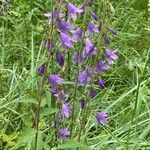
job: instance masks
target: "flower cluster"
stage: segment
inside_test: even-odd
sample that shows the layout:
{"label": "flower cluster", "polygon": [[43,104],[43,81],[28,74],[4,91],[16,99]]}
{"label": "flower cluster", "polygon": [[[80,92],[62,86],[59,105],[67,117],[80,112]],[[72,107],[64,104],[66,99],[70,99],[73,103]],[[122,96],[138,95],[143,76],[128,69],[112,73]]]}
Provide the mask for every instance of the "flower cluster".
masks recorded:
{"label": "flower cluster", "polygon": [[[44,44],[48,49],[48,51],[53,51],[54,56],[56,56],[55,59],[59,66],[60,72],[61,73],[57,73],[49,75],[48,80],[50,84],[50,92],[55,98],[60,110],[58,115],[61,116],[58,120],[74,117],[72,103],[69,97],[72,94],[67,95],[65,88],[65,81],[67,81],[66,74],[61,72],[62,70],[74,68],[77,70],[77,74],[72,76],[71,79],[75,84],[75,89],[80,89],[88,90],[86,97],[79,101],[82,110],[84,110],[87,106],[88,101],[85,99],[90,98],[94,99],[97,94],[97,89],[95,89],[93,85],[97,85],[97,87],[101,90],[106,88],[106,84],[102,76],[104,72],[110,69],[113,62],[117,60],[118,58],[116,49],[110,49],[111,41],[109,36],[113,35],[113,36],[117,35],[117,31],[103,24],[97,24],[100,22],[100,17],[96,15],[96,13],[91,10],[90,14],[91,18],[91,21],[85,24],[78,26],[76,26],[75,22],[78,16],[82,18],[87,14],[86,7],[90,7],[93,5],[93,1],[91,0],[85,3],[81,6],[77,7],[77,6],[71,3],[67,3],[66,9],[67,13],[63,13],[56,9],[49,13],[45,13],[44,16],[48,17],[48,23],[55,25],[54,29],[58,36],[56,36],[52,42],[50,39],[45,40]],[[95,112],[96,117],[98,124],[107,124],[107,116],[106,112]],[[58,135],[62,139],[66,139],[70,136],[70,132],[68,128],[62,128],[61,124],[57,127],[59,128]],[[45,74],[46,72],[45,64],[43,64],[37,68],[37,72],[41,75]],[[102,37],[100,42],[103,43],[101,48],[97,46],[99,44],[96,39],[96,37]],[[66,56],[68,54],[72,56],[68,58]],[[61,43],[61,46],[58,46],[58,43]],[[101,53],[102,49],[105,53]],[[71,66],[67,66],[67,64],[71,64]],[[100,54],[102,55],[99,57]]]}

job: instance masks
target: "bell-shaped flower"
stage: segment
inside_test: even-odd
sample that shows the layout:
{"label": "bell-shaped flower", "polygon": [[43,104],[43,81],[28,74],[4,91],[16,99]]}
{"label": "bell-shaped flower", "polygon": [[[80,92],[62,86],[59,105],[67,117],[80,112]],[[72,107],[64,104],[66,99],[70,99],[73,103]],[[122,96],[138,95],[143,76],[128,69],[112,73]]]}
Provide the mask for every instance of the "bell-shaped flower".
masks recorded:
{"label": "bell-shaped flower", "polygon": [[78,28],[75,30],[70,31],[73,33],[73,37],[72,38],[74,42],[81,41],[82,39],[82,30],[79,28]]}
{"label": "bell-shaped flower", "polygon": [[59,130],[58,135],[60,139],[64,140],[68,138],[70,135],[70,131],[66,128],[62,128],[60,129]]}
{"label": "bell-shaped flower", "polygon": [[69,3],[68,6],[68,11],[71,16],[73,19],[74,20],[78,19],[77,18],[77,14],[79,13],[82,13],[84,10],[78,7],[77,7],[71,3]]}
{"label": "bell-shaped flower", "polygon": [[71,113],[71,108],[69,104],[68,103],[64,103],[63,105],[62,103],[61,113],[63,117],[68,118],[70,117]]}
{"label": "bell-shaped flower", "polygon": [[77,82],[78,86],[83,85],[85,85],[91,80],[92,76],[92,72],[86,69],[86,70],[83,71],[79,73],[78,77],[77,78]]}
{"label": "bell-shaped flower", "polygon": [[64,21],[63,21],[59,23],[59,30],[64,33],[68,33],[69,28],[70,29],[73,29],[74,28],[73,25],[68,22]]}
{"label": "bell-shaped flower", "polygon": [[99,125],[104,124],[104,125],[108,123],[107,118],[108,114],[107,116],[106,112],[98,112],[96,118]]}
{"label": "bell-shaped flower", "polygon": [[84,53],[85,57],[95,55],[96,53],[96,49],[93,43],[87,38],[85,41],[85,49]]}
{"label": "bell-shaped flower", "polygon": [[63,66],[64,64],[64,57],[62,53],[60,52],[56,52],[56,59],[60,66]]}
{"label": "bell-shaped flower", "polygon": [[99,81],[98,79],[98,84],[101,89],[104,89],[106,86],[104,80],[100,79]]}
{"label": "bell-shaped flower", "polygon": [[108,49],[106,49],[105,52],[106,59],[110,65],[111,64],[112,64],[114,60],[117,60],[118,58],[117,54],[115,53],[118,51],[114,50],[115,51]]}
{"label": "bell-shaped flower", "polygon": [[39,75],[43,75],[45,73],[46,69],[46,68],[45,64],[43,64],[37,68],[37,71]]}
{"label": "bell-shaped flower", "polygon": [[88,31],[92,34],[95,32],[99,32],[99,31],[98,27],[100,26],[93,24],[95,23],[90,22],[88,26]]}
{"label": "bell-shaped flower", "polygon": [[73,43],[72,36],[71,38],[68,34],[62,33],[60,35],[60,39],[64,47],[64,48],[69,47],[69,48],[73,48]]}
{"label": "bell-shaped flower", "polygon": [[53,86],[57,86],[61,83],[64,82],[64,79],[59,76],[61,75],[55,74],[51,75],[50,75],[48,79],[52,87]]}
{"label": "bell-shaped flower", "polygon": [[103,70],[108,70],[110,67],[103,61],[99,61],[96,63],[95,70],[96,71],[100,74],[102,74]]}

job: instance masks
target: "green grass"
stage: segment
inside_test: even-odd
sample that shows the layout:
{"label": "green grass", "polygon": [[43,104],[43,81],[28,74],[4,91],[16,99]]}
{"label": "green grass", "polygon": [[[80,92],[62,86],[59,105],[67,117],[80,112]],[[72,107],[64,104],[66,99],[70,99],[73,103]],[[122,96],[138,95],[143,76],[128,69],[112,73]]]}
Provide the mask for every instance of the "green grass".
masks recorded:
{"label": "green grass", "polygon": [[[111,4],[115,11],[114,15],[108,21],[109,25],[115,28],[120,32],[117,38],[113,39],[112,46],[117,47],[119,54],[119,60],[105,76],[107,80],[108,85],[106,89],[98,94],[95,100],[90,103],[92,109],[95,109],[95,111],[99,108],[108,112],[109,116],[109,125],[101,128],[97,127],[95,118],[92,113],[88,118],[86,126],[86,132],[84,136],[86,136],[87,142],[91,149],[96,150],[150,150],[150,48],[150,37],[148,3],[146,0],[134,0],[130,1],[126,0],[110,0]],[[33,148],[33,142],[35,132],[32,128],[36,101],[37,82],[36,67],[44,61],[44,55],[41,43],[45,35],[45,19],[42,14],[50,10],[50,2],[37,0],[36,2],[31,2],[23,0],[15,0],[9,5],[10,13],[0,17],[0,58],[1,62],[0,65],[0,117],[0,149],[3,150],[24,149],[28,150]],[[50,119],[57,110],[47,111],[49,107],[44,107],[50,105],[51,97],[48,91],[48,86],[46,86],[46,93],[42,100],[41,109],[41,118],[40,127],[41,131],[39,139],[39,150],[42,144],[45,150],[49,149],[48,144],[50,142],[52,133],[50,131],[54,129],[50,126]],[[77,131],[79,124],[77,126],[74,130]],[[75,3],[82,3],[79,0]]]}

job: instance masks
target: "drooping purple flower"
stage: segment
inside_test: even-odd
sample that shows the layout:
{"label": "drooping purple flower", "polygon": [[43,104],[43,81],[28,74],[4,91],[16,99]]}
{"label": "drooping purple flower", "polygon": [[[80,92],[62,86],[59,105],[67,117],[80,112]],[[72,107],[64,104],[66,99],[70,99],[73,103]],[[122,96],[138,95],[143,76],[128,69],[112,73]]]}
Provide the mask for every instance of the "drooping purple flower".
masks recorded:
{"label": "drooping purple flower", "polygon": [[61,23],[60,21],[59,27],[60,31],[64,33],[68,33],[69,28],[70,29],[73,29],[74,28],[73,25],[68,22],[64,21],[62,21]]}
{"label": "drooping purple flower", "polygon": [[83,63],[83,61],[84,59],[82,54],[80,53],[78,53],[74,55],[73,59],[75,64]]}
{"label": "drooping purple flower", "polygon": [[117,35],[117,31],[116,30],[112,28],[108,28],[108,31],[113,35]]}
{"label": "drooping purple flower", "polygon": [[84,99],[82,99],[80,103],[81,105],[81,109],[84,109],[86,106],[86,100]]}
{"label": "drooping purple flower", "polygon": [[98,112],[96,118],[99,125],[103,124],[107,124],[108,123],[107,118],[108,114],[107,116],[106,112]]}
{"label": "drooping purple flower", "polygon": [[118,51],[114,50],[115,51],[107,49],[105,51],[105,55],[107,60],[109,64],[112,64],[114,60],[117,60],[118,59],[118,55],[117,57],[116,52]]}
{"label": "drooping purple flower", "polygon": [[100,74],[102,74],[103,70],[108,70],[110,67],[103,61],[99,61],[96,63],[95,70]]}
{"label": "drooping purple flower", "polygon": [[74,20],[76,20],[77,16],[77,13],[82,13],[84,10],[78,7],[77,7],[71,3],[69,3],[68,6],[68,11],[71,16],[73,19]]}
{"label": "drooping purple flower", "polygon": [[41,75],[45,73],[46,69],[46,68],[45,64],[43,64],[37,68],[38,75],[39,74]]}
{"label": "drooping purple flower", "polygon": [[54,94],[57,99],[58,100],[65,101],[67,99],[68,95],[63,92],[59,92],[59,93]]}
{"label": "drooping purple flower", "polygon": [[50,89],[51,94],[54,94],[52,95],[57,94],[59,93],[59,90],[56,88],[54,89]]}
{"label": "drooping purple flower", "polygon": [[43,15],[49,18],[49,24],[51,22],[52,18],[58,20],[56,19],[65,17],[65,15],[61,13],[60,13],[56,10],[55,10],[52,12],[46,13]]}
{"label": "drooping purple flower", "polygon": [[52,87],[53,86],[57,86],[61,83],[64,82],[64,79],[59,76],[61,75],[55,74],[51,75],[50,75],[48,79]]}
{"label": "drooping purple flower", "polygon": [[71,114],[71,108],[69,104],[68,103],[64,103],[63,105],[62,103],[61,113],[63,117],[69,118]]}
{"label": "drooping purple flower", "polygon": [[109,45],[110,44],[110,40],[109,37],[105,36],[104,39],[104,41],[105,45]]}
{"label": "drooping purple flower", "polygon": [[89,93],[89,95],[91,98],[95,98],[96,94],[96,90],[92,89],[91,89]]}
{"label": "drooping purple flower", "polygon": [[97,21],[99,18],[93,11],[92,13],[91,13],[93,18]]}
{"label": "drooping purple flower", "polygon": [[86,57],[89,56],[95,55],[96,53],[96,49],[93,43],[87,38],[85,41],[85,52],[84,53]]}
{"label": "drooping purple flower", "polygon": [[72,30],[73,36],[72,38],[74,42],[81,41],[82,39],[82,30],[79,28],[75,29],[77,30]]}
{"label": "drooping purple flower", "polygon": [[99,81],[98,79],[98,84],[101,89],[104,89],[106,87],[105,84],[104,80],[100,79]]}
{"label": "drooping purple flower", "polygon": [[61,52],[57,52],[56,55],[56,59],[60,66],[63,66],[64,64],[64,57],[62,53]]}
{"label": "drooping purple flower", "polygon": [[88,29],[91,34],[95,32],[99,32],[98,27],[98,25],[93,24],[95,23],[90,22],[88,26]]}
{"label": "drooping purple flower", "polygon": [[91,79],[92,75],[91,71],[87,70],[83,70],[85,71],[80,72],[77,78],[77,82],[78,86],[81,85],[86,85]]}
{"label": "drooping purple flower", "polygon": [[63,140],[67,139],[70,135],[70,133],[67,128],[61,128],[60,130],[59,128],[59,132],[58,135],[59,133],[59,138]]}
{"label": "drooping purple flower", "polygon": [[60,39],[64,47],[66,47],[66,46],[70,48],[73,48],[73,44],[72,37],[69,36],[69,35],[62,33],[60,35]]}

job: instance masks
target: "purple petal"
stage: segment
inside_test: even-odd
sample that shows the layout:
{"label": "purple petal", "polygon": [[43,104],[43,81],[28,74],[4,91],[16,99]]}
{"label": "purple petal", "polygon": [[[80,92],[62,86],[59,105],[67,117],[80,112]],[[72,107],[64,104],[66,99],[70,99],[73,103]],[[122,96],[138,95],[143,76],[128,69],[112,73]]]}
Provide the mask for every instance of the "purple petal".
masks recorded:
{"label": "purple petal", "polygon": [[87,38],[85,41],[85,52],[84,53],[86,57],[89,56],[95,55],[96,53],[96,49],[93,43]]}
{"label": "purple petal", "polygon": [[63,140],[67,139],[70,135],[70,133],[67,128],[63,128],[59,129],[59,133],[58,131],[59,135],[59,138]]}
{"label": "purple petal", "polygon": [[103,71],[104,70],[108,70],[110,68],[104,61],[100,61],[96,63],[95,69],[100,75]]}
{"label": "purple petal", "polygon": [[106,87],[105,84],[104,80],[100,79],[99,81],[98,79],[98,84],[101,89],[104,89]]}
{"label": "purple petal", "polygon": [[89,94],[91,98],[94,98],[96,95],[96,90],[92,89],[91,89]]}
{"label": "purple petal", "polygon": [[43,64],[37,68],[37,72],[41,75],[45,73],[46,69],[46,66]]}
{"label": "purple petal", "polygon": [[57,86],[61,83],[64,82],[64,79],[59,76],[60,75],[54,74],[52,75],[50,75],[48,79],[51,85],[53,86]]}
{"label": "purple petal", "polygon": [[98,112],[96,118],[99,125],[102,124],[107,124],[108,123],[107,118],[108,114],[107,116],[106,112]]}
{"label": "purple petal", "polygon": [[62,33],[60,35],[60,39],[64,47],[66,46],[70,48],[73,48],[73,44],[72,39],[69,35]]}
{"label": "purple petal", "polygon": [[99,19],[97,15],[93,12],[92,13],[92,17],[97,21]]}
{"label": "purple petal", "polygon": [[61,52],[57,52],[56,55],[56,59],[60,66],[63,66],[64,64],[64,57],[62,53]]}
{"label": "purple petal", "polygon": [[109,28],[108,27],[108,31],[113,35],[117,35],[117,31],[115,29]]}
{"label": "purple petal", "polygon": [[63,117],[69,118],[71,114],[71,108],[69,104],[65,103],[63,105],[62,103],[61,113]]}

